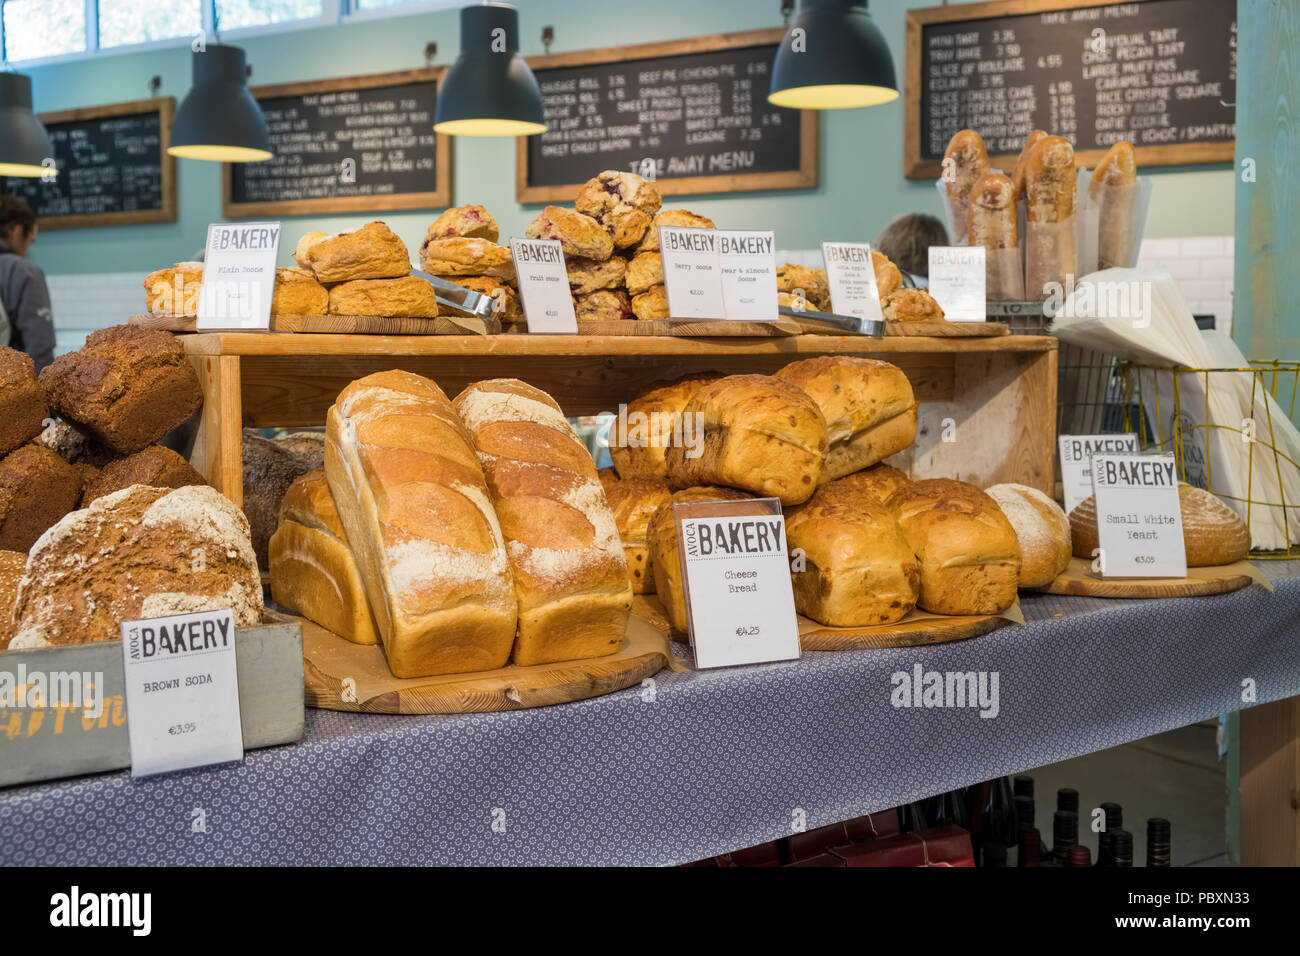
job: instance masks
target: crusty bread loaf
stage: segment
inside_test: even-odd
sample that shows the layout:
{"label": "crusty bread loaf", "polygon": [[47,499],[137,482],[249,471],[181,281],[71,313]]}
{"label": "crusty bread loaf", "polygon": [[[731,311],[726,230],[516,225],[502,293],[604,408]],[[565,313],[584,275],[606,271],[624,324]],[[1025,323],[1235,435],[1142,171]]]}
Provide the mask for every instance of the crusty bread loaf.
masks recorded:
{"label": "crusty bread loaf", "polygon": [[19,586],[25,570],[27,554],[21,552],[0,550],[0,651],[6,650],[15,633],[13,620]]}
{"label": "crusty bread loaf", "polygon": [[879,464],[870,468],[844,476],[827,485],[848,489],[857,494],[873,496],[883,504],[889,505],[894,494],[912,483],[911,479],[899,470],[888,465]]}
{"label": "crusty bread loaf", "polygon": [[91,475],[83,474],[85,485],[79,507],[84,508],[98,498],[137,484],[158,488],[178,488],[190,485],[205,485],[209,483],[181,455],[161,445],[155,445],[129,456],[106,464],[102,470],[97,470]]}
{"label": "crusty bread loaf", "polygon": [[607,493],[612,486],[621,480],[616,470],[612,467],[598,468],[598,478],[605,489]]}
{"label": "crusty bread loaf", "polygon": [[654,593],[653,566],[647,542],[647,531],[650,520],[659,506],[671,498],[671,492],[666,482],[658,479],[632,479],[625,481],[617,481],[605,488],[608,502],[613,514],[626,558],[634,594]]}
{"label": "crusty bread loaf", "polygon": [[1136,218],[1138,195],[1134,187],[1137,181],[1137,168],[1133,146],[1127,142],[1120,142],[1113,145],[1098,164],[1089,187],[1090,200],[1097,207],[1098,223],[1098,269],[1134,266],[1139,239]]}
{"label": "crusty bread loaf", "polygon": [[244,494],[243,510],[249,522],[254,550],[260,568],[266,569],[268,565],[268,544],[279,524],[282,501],[291,484],[300,476],[316,468],[322,467],[323,455],[315,449],[295,452],[278,441],[265,439],[249,428],[242,434],[242,467]]}
{"label": "crusty bread loaf", "polygon": [[[1178,488],[1187,567],[1209,567],[1235,563],[1246,558],[1250,549],[1250,532],[1244,521],[1227,505],[1214,494],[1181,481]],[[1091,560],[1099,545],[1094,496],[1090,496],[1069,514],[1073,555]]]}
{"label": "crusty bread loaf", "polygon": [[702,447],[690,448],[673,440],[666,454],[669,482],[674,488],[719,484],[779,498],[784,505],[804,503],[811,496],[821,478],[829,445],[825,419],[814,401],[802,389],[782,379],[763,375],[731,375],[704,386],[691,399],[682,414],[704,432]]}
{"label": "crusty bread loaf", "polygon": [[820,481],[825,483],[870,466],[908,447],[916,440],[917,406],[910,381],[898,367],[886,362],[851,356],[820,356],[791,363],[777,372],[777,377],[797,386],[813,399],[825,419],[829,446]]}
{"label": "crusty bread loaf", "polygon": [[49,410],[44,390],[36,379],[33,360],[28,354],[11,348],[0,347],[0,456],[6,455],[39,435],[49,414]]}
{"label": "crusty bread loaf", "polygon": [[1122,141],[1114,144],[1109,148],[1097,165],[1092,176],[1092,183],[1106,185],[1133,185],[1137,179],[1137,170],[1134,149],[1131,143]]}
{"label": "crusty bread loaf", "polygon": [[986,493],[996,501],[1015,531],[1021,554],[1022,565],[1018,583],[1021,588],[1035,588],[1047,585],[1067,568],[1071,554],[1070,524],[1064,510],[1042,491],[1025,485],[1006,483],[986,488]]}
{"label": "crusty bread loaf", "polygon": [[1028,218],[1030,222],[1056,223],[1067,220],[1074,215],[1076,180],[1073,146],[1060,136],[1046,136],[1039,140],[1028,153],[1025,169],[1025,192],[1027,199]]}
{"label": "crusty bread loaf", "polygon": [[1017,201],[1023,196],[1024,192],[1026,167],[1029,155],[1035,145],[1048,135],[1044,130],[1036,129],[1028,134],[1024,145],[1018,157],[1012,176],[1013,192]]}
{"label": "crusty bread loaf", "polygon": [[282,501],[280,525],[270,540],[268,564],[272,597],[276,602],[355,644],[374,645],[379,640],[360,573],[350,548],[322,467],[301,476],[291,484]]}
{"label": "crusty bread loaf", "polygon": [[610,430],[609,449],[614,467],[621,479],[640,478],[667,479],[666,452],[671,436],[682,428],[681,414],[690,400],[700,388],[720,378],[715,372],[686,375],[672,381],[657,384],[627,405],[625,418],[626,428]]}
{"label": "crusty bread loaf", "polygon": [[700,486],[677,491],[655,510],[647,529],[647,542],[656,591],[674,630],[684,633],[688,631],[688,624],[678,542],[677,529],[673,508],[674,503],[745,500],[754,496],[729,488],[710,486]]}
{"label": "crusty bread loaf", "polygon": [[20,447],[0,461],[0,549],[27,552],[45,531],[78,506],[84,487],[84,479],[76,467],[66,462],[50,449],[42,445],[28,444]]}
{"label": "crusty bread loaf", "polygon": [[965,129],[954,135],[947,146],[942,164],[945,188],[952,217],[953,239],[958,241],[967,235],[970,197],[977,183],[989,170],[989,163],[985,144],[981,136],[973,130]]}
{"label": "crusty bread loaf", "polygon": [[970,203],[969,246],[982,246],[990,250],[1018,248],[1017,236],[1015,192],[1011,179],[999,173],[988,173],[977,182],[972,193]]}
{"label": "crusty bread loaf", "polygon": [[85,464],[100,468],[121,456],[113,449],[62,420],[49,421],[34,442],[49,448],[66,461],[74,465]]}
{"label": "crusty bread loaf", "polygon": [[790,551],[795,606],[800,613],[824,625],[836,627],[860,627],[894,623],[913,611],[920,593],[921,573],[917,557],[901,530],[894,512],[870,493],[861,493],[837,483],[820,487],[808,502],[786,513],[787,544]]}
{"label": "crusty bread loaf", "polygon": [[964,615],[1000,613],[1016,601],[1021,562],[1016,533],[995,501],[973,485],[948,479],[924,479],[896,492],[889,505],[895,511],[904,534],[921,562],[921,590],[918,606],[933,613]]}
{"label": "crusty bread loaf", "polygon": [[457,396],[453,403],[473,438],[504,537],[518,601],[518,630],[512,660],[523,666],[604,656],[619,650],[633,598],[628,569],[614,519],[589,452],[551,396],[516,379],[494,379],[471,384]]}
{"label": "crusty bread loaf", "polygon": [[395,677],[413,677],[494,669],[508,663],[517,623],[517,605],[502,534],[470,436],[442,390],[430,380],[399,370],[369,374],[345,387],[328,413],[325,469],[330,489],[361,575],[389,665]]}
{"label": "crusty bread loaf", "polygon": [[87,508],[70,513],[41,536],[31,551],[17,599],[12,649],[116,640],[123,621],[230,608],[237,627],[260,624],[263,607],[261,585],[244,516],[227,498],[208,486],[192,486],[171,490],[136,485],[97,500]]}

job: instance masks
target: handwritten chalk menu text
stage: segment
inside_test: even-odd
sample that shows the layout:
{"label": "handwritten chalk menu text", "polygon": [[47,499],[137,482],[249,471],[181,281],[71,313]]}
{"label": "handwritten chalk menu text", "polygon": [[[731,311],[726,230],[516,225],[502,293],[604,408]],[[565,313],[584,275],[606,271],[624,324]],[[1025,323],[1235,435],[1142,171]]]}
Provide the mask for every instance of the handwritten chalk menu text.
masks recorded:
{"label": "handwritten chalk menu text", "polygon": [[783,32],[771,30],[549,56],[529,59],[540,86],[548,131],[519,141],[517,198],[522,202],[571,201],[578,186],[605,169],[631,171],[657,180],[662,193],[677,194],[816,186],[816,117],[803,112],[768,105],[772,64]]}
{"label": "handwritten chalk menu text", "polygon": [[252,89],[267,119],[273,158],[264,162],[227,164],[223,213],[230,218],[329,212],[430,208],[450,204],[449,148],[432,129],[441,68],[391,74],[335,79]]}
{"label": "handwritten chalk menu text", "polygon": [[914,11],[908,13],[907,174],[914,179],[937,176],[949,139],[961,129],[973,129],[984,138],[990,156],[1015,159],[1028,133],[1039,128],[1072,141],[1082,161],[1092,165],[1114,142],[1129,141],[1137,148],[1138,164],[1153,165],[1232,161],[1235,135],[1236,5],[1228,0],[1162,0],[1105,4],[1063,1],[1055,9],[1027,14],[1019,0],[979,5],[980,18],[961,18],[961,5]]}
{"label": "handwritten chalk menu text", "polygon": [[47,179],[4,177],[0,191],[24,199],[36,213],[42,229],[50,229],[170,221],[176,221],[175,162],[165,151],[174,101],[169,97],[41,114],[53,145],[58,175]]}

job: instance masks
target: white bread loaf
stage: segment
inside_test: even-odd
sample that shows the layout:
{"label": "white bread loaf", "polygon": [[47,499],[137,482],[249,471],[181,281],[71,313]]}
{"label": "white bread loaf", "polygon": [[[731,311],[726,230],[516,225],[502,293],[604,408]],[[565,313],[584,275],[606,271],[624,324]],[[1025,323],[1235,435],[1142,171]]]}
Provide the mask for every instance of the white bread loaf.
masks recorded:
{"label": "white bread loaf", "polygon": [[604,656],[616,652],[621,644],[631,607],[632,592],[627,565],[615,522],[590,454],[550,395],[516,379],[495,379],[471,384],[454,399],[454,406],[471,433],[501,525],[518,601],[518,631],[512,660],[519,666]]}
{"label": "white bread loaf", "polygon": [[386,371],[357,380],[344,389],[328,413],[325,470],[332,496],[362,577],[391,671],[400,678],[495,669],[508,663],[517,621],[517,604],[500,528],[469,433],[436,383],[405,371]]}
{"label": "white bread loaf", "polygon": [[995,500],[1014,529],[1020,549],[1022,563],[1019,581],[1020,588],[1034,588],[1046,586],[1067,568],[1071,554],[1071,539],[1069,521],[1063,509],[1044,493],[1033,487],[1011,483],[1004,483],[987,488],[985,493]]}
{"label": "white bread loaf", "polygon": [[[1227,505],[1212,493],[1179,481],[1180,512],[1183,528],[1187,567],[1211,567],[1234,563],[1246,558],[1250,549],[1250,533],[1244,521]],[[1092,559],[1094,550],[1099,548],[1094,496],[1090,496],[1070,513],[1069,520],[1074,556]]]}

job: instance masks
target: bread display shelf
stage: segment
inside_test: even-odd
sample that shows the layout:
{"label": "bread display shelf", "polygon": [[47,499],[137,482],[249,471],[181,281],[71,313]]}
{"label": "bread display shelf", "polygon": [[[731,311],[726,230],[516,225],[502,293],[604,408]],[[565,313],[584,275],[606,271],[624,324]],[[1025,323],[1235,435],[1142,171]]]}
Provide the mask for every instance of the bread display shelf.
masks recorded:
{"label": "bread display shelf", "polygon": [[[627,320],[582,320],[578,322],[579,334],[585,336],[641,337],[650,336],[685,337],[768,337],[800,335],[804,330],[795,322],[783,319],[769,322],[718,320],[711,321]],[[526,322],[507,326],[506,332],[510,334],[527,334]]]}
{"label": "bread display shelf", "polygon": [[1113,598],[1146,599],[1201,596],[1227,593],[1246,587],[1254,580],[1268,586],[1266,579],[1247,560],[1216,567],[1189,568],[1187,578],[1103,578],[1092,572],[1090,560],[1073,556],[1066,570],[1048,585],[1037,590],[1050,594]]}
{"label": "bread display shelf", "polygon": [[646,621],[632,616],[620,650],[611,656],[585,660],[523,667],[509,666],[497,670],[402,680],[391,675],[382,648],[352,644],[308,620],[302,620],[306,704],[320,709],[391,714],[451,714],[519,710],[587,699],[631,687],[669,665],[669,647],[665,635]]}
{"label": "bread display shelf", "polygon": [[1010,336],[1010,328],[1005,324],[997,321],[975,322],[943,322],[886,322],[884,336],[889,337],[929,337],[952,338],[976,338]]}
{"label": "bread display shelf", "polygon": [[[271,315],[269,332],[278,333],[420,335],[482,335],[493,334],[501,331],[500,321],[494,318],[446,316],[432,318],[404,316],[313,315]],[[197,333],[195,317],[161,316],[141,314],[129,317],[128,324],[180,333]]]}

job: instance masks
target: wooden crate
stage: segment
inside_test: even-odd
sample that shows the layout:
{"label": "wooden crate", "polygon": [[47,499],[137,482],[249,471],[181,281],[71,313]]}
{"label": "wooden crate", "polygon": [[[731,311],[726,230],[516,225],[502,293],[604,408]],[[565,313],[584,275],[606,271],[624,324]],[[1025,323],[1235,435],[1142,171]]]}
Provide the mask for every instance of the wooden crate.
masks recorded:
{"label": "wooden crate", "polygon": [[[103,710],[97,718],[83,717],[81,705],[0,708],[0,787],[130,767],[130,760],[121,641],[114,641],[43,649],[0,652],[0,671],[12,683],[20,672],[103,674]],[[295,622],[236,629],[236,654],[244,750],[300,741],[304,733],[304,680],[301,626]]]}
{"label": "wooden crate", "polygon": [[985,486],[1000,482],[1019,482],[1051,492],[1054,466],[1057,344],[1053,337],[1005,336],[988,338],[868,337],[809,334],[761,338],[554,335],[408,336],[215,332],[179,336],[199,375],[206,398],[192,463],[219,490],[242,507],[241,427],[321,427],[336,396],[348,383],[372,372],[400,368],[432,378],[452,397],[469,382],[492,377],[517,377],[549,392],[570,416],[615,412],[655,382],[689,372],[770,373],[795,360],[823,354],[863,355],[890,361],[907,372],[921,405],[916,445],[894,460],[917,476],[955,477]]}

